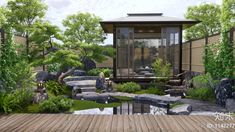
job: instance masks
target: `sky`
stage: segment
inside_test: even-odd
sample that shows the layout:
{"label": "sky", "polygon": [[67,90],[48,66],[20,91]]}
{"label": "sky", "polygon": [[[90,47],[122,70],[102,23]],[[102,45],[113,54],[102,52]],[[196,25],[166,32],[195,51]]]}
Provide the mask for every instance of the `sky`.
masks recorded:
{"label": "sky", "polygon": [[[183,18],[186,11],[189,6],[199,5],[203,3],[212,3],[221,4],[223,0],[43,0],[48,6],[48,10],[46,14],[46,19],[50,21],[51,23],[56,25],[58,26],[63,30],[62,20],[66,18],[69,15],[74,14],[78,12],[87,12],[92,13],[100,17],[104,20],[108,20],[126,16],[127,13],[163,13],[163,15],[168,16],[174,17]],[[105,40],[104,44],[112,44],[112,35],[108,35],[107,39]],[[5,5],[7,1],[8,0],[0,0],[0,5]]]}

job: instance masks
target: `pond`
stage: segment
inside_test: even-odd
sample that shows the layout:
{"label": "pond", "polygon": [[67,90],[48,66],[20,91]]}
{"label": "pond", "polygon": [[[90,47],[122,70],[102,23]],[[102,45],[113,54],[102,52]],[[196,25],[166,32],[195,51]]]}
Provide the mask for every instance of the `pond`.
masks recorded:
{"label": "pond", "polygon": [[147,102],[139,101],[129,101],[125,102],[122,102],[120,106],[116,107],[102,108],[97,108],[82,110],[74,111],[74,114],[86,114],[109,115],[125,115],[142,114],[160,115],[164,115],[168,113],[169,108],[165,107],[165,105],[161,105]]}

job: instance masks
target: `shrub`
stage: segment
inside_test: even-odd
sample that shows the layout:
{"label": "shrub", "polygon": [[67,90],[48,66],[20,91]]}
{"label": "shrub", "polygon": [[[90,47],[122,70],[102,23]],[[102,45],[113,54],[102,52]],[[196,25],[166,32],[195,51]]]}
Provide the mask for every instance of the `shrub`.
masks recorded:
{"label": "shrub", "polygon": [[60,65],[57,63],[53,63],[55,64],[51,64],[47,65],[47,71],[50,72],[56,72],[60,70]]}
{"label": "shrub", "polygon": [[193,85],[195,88],[200,88],[204,87],[208,88],[212,88],[220,81],[215,80],[214,81],[209,73],[205,74],[199,75],[195,77],[192,79]]}
{"label": "shrub", "polygon": [[0,92],[0,113],[4,112],[3,105],[4,94]]}
{"label": "shrub", "polygon": [[192,88],[194,89],[189,89],[187,93],[188,96],[194,99],[204,100],[204,101],[208,100],[206,101],[210,100],[214,100],[215,98],[214,90],[211,88]]}
{"label": "shrub", "polygon": [[153,64],[152,65],[155,75],[159,77],[170,77],[172,75],[171,72],[171,64],[167,62],[162,60],[163,59],[157,58]]}
{"label": "shrub", "polygon": [[145,93],[150,94],[163,95],[165,95],[164,91],[162,89],[154,87],[151,87],[147,89],[146,88],[147,92]]}
{"label": "shrub", "polygon": [[106,77],[110,77],[111,71],[110,69],[106,68],[94,68],[96,69],[92,69],[87,72],[88,75],[91,76],[98,76],[99,74],[99,73],[103,72],[105,76]]}
{"label": "shrub", "polygon": [[56,95],[62,95],[66,93],[66,91],[67,87],[65,85],[61,84],[57,83],[59,82],[53,81],[48,81],[48,83],[47,81],[45,85],[47,90],[54,95],[58,96]]}
{"label": "shrub", "polygon": [[68,111],[72,106],[73,105],[73,101],[70,99],[66,98],[62,96],[54,96],[56,97],[52,97],[47,100],[43,101],[44,102],[39,103],[39,111],[45,113],[56,113]]}
{"label": "shrub", "polygon": [[118,91],[131,93],[141,90],[141,86],[139,84],[132,82],[126,82],[128,83],[119,84],[118,83],[116,87]]}
{"label": "shrub", "polygon": [[2,97],[3,101],[2,99],[2,107],[5,113],[10,113],[16,111],[20,111],[22,110],[31,103],[32,99],[32,90],[28,89],[18,89],[14,91],[13,91],[10,93],[6,94],[3,96]]}

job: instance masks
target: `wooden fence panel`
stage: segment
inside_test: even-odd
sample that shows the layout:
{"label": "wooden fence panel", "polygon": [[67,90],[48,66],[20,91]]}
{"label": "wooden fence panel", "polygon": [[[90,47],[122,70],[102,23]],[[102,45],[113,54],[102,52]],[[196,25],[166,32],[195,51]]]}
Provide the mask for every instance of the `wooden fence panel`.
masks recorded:
{"label": "wooden fence panel", "polygon": [[203,57],[205,44],[205,42],[206,44],[205,39],[199,39],[201,40],[192,41],[192,61],[191,68],[192,66],[192,71],[199,72],[204,72],[205,70],[203,63]]}
{"label": "wooden fence panel", "polygon": [[[205,68],[203,63],[204,49],[204,48],[206,44],[209,45],[216,43],[218,43],[220,40],[220,34],[216,34],[216,35],[209,36],[208,38],[204,38],[196,40],[191,41],[191,50],[190,47],[190,41],[183,43],[182,48],[182,70],[190,70],[191,67],[191,71],[198,72],[205,72]],[[230,36],[232,37],[231,39],[233,42],[233,48],[235,49],[235,40],[234,42],[235,34],[235,28],[233,28],[232,27]],[[235,50],[234,51],[234,57],[235,55]],[[191,62],[190,59],[190,54],[191,56]],[[190,53],[191,51],[191,55]]]}
{"label": "wooden fence panel", "polygon": [[182,70],[190,70],[190,42],[186,42],[188,43],[184,43],[182,46]]}
{"label": "wooden fence panel", "polygon": [[26,38],[18,36],[14,36],[15,43],[20,44],[21,44],[25,45],[26,43]]}
{"label": "wooden fence panel", "polygon": [[217,43],[220,41],[220,35],[218,35],[220,34],[208,37],[208,45],[212,44]]}

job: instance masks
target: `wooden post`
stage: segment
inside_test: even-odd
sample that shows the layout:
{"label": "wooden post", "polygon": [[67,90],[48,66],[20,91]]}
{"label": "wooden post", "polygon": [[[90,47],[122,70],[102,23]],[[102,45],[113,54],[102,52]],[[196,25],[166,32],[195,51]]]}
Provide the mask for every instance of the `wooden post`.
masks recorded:
{"label": "wooden post", "polygon": [[179,53],[179,73],[182,73],[182,25],[180,26],[179,39],[179,48],[180,46]]}
{"label": "wooden post", "polygon": [[0,29],[1,37],[1,44],[3,45],[5,42],[5,34],[4,29]]}
{"label": "wooden post", "polygon": [[190,55],[189,60],[190,58],[189,63],[189,69],[191,72],[192,68],[192,41],[190,39],[190,47],[189,51],[191,53],[189,53]]}
{"label": "wooden post", "polygon": [[[205,51],[205,55],[206,57],[208,53],[207,49],[208,43],[208,36],[206,36],[205,39],[205,48],[206,46]],[[207,72],[207,70],[204,64],[205,72],[206,74]],[[205,58],[205,63],[207,60],[207,58]]]}
{"label": "wooden post", "polygon": [[233,47],[234,43],[234,34],[235,28],[231,28],[230,31],[230,42],[232,45]]}
{"label": "wooden post", "polygon": [[[42,50],[43,58],[45,61],[45,50],[43,46],[43,52]],[[45,65],[43,63],[43,71],[45,71]]]}
{"label": "wooden post", "polygon": [[[116,51],[116,54],[117,54],[117,50],[116,41],[116,25],[113,25],[113,47]],[[117,76],[117,64],[116,59],[117,55],[114,56],[116,57],[113,58],[113,78],[116,78]]]}

